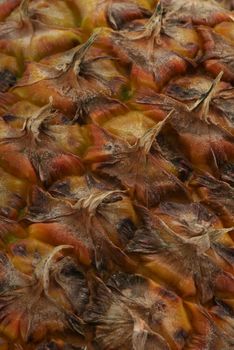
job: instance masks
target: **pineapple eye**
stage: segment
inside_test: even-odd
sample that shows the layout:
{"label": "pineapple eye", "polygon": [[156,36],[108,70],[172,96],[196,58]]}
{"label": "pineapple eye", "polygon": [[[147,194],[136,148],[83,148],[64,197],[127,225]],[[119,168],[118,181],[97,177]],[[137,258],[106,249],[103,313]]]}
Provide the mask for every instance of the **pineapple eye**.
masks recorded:
{"label": "pineapple eye", "polygon": [[16,83],[16,78],[15,74],[10,71],[7,69],[6,69],[0,72],[0,82],[1,80],[0,87],[0,92],[4,92],[6,91],[12,86]]}
{"label": "pineapple eye", "polygon": [[166,305],[163,301],[159,300],[155,302],[151,307],[149,318],[152,324],[157,324],[161,322],[163,317],[166,312],[167,305],[166,307]]}
{"label": "pineapple eye", "polygon": [[108,151],[114,151],[115,148],[113,144],[112,143],[108,143],[104,145],[104,149]]}
{"label": "pineapple eye", "polygon": [[121,146],[118,144],[114,144],[109,142],[104,145],[104,150],[109,152],[113,154],[117,154],[120,153],[121,149]]}
{"label": "pineapple eye", "polygon": [[107,143],[104,147],[105,151],[107,151],[113,153],[116,151],[116,146],[112,144],[114,143]]}
{"label": "pineapple eye", "polygon": [[165,312],[167,306],[166,305],[163,301],[159,300],[157,301],[153,304],[152,308],[153,314],[154,312],[157,313],[161,313]]}
{"label": "pineapple eye", "polygon": [[22,244],[20,245],[18,245],[14,246],[13,250],[14,254],[21,256],[27,256],[27,254],[26,247]]}

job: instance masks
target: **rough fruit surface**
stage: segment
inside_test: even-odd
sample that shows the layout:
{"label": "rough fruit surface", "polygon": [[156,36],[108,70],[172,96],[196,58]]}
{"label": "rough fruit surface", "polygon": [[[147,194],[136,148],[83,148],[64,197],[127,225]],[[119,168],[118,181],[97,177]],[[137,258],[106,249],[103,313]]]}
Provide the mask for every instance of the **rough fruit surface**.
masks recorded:
{"label": "rough fruit surface", "polygon": [[0,0],[0,350],[234,350],[234,41],[234,1],[227,0]]}

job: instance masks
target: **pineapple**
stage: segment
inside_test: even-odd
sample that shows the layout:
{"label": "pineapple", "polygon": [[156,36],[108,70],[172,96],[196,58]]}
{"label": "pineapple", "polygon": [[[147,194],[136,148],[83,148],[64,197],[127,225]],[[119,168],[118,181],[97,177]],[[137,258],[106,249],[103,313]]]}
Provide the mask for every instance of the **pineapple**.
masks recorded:
{"label": "pineapple", "polygon": [[234,2],[229,0],[3,0],[0,4],[0,350],[234,350],[234,88]]}

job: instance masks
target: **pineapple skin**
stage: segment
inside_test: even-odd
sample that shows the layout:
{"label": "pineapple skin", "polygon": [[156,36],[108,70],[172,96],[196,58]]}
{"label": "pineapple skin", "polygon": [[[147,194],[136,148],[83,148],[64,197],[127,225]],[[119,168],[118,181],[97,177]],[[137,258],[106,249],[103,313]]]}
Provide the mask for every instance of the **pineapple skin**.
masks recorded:
{"label": "pineapple skin", "polygon": [[3,0],[0,4],[0,350],[234,350],[234,86],[234,3],[230,0],[75,0]]}

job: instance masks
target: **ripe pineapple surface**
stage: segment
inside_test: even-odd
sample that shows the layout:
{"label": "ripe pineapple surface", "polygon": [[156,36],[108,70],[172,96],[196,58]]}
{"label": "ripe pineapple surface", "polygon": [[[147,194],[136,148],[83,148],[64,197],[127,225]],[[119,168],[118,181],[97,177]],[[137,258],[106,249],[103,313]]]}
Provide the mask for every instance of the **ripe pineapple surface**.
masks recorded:
{"label": "ripe pineapple surface", "polygon": [[228,0],[1,0],[0,5],[0,350],[234,350],[234,58],[234,2]]}

